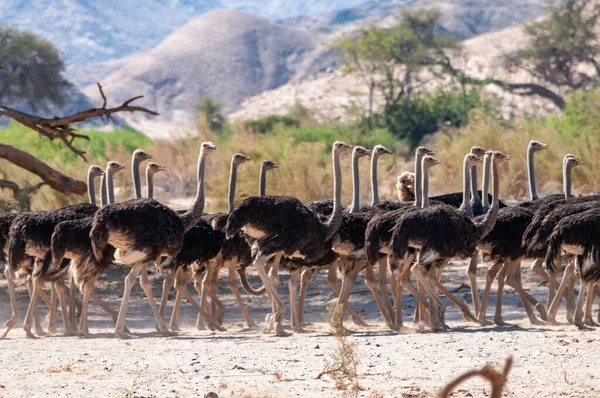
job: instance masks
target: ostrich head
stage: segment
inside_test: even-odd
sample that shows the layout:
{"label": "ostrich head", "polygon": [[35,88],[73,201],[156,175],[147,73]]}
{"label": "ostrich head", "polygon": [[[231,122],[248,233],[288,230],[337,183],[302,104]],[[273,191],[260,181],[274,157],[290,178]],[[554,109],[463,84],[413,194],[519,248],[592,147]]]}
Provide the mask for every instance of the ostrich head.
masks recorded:
{"label": "ostrich head", "polygon": [[250,160],[252,159],[250,157],[240,153],[235,153],[233,156],[232,160],[233,164],[238,165]]}
{"label": "ostrich head", "polygon": [[470,153],[465,156],[465,162],[466,162],[468,166],[473,166],[477,164],[482,162],[481,158],[476,155]]}
{"label": "ostrich head", "polygon": [[416,149],[416,156],[419,157],[417,156],[433,155],[435,154],[435,151],[431,149],[424,146],[421,146]]}
{"label": "ostrich head", "polygon": [[126,166],[115,161],[109,161],[106,169],[109,174],[113,175],[122,170],[125,169]]}
{"label": "ostrich head", "polygon": [[537,152],[547,148],[549,146],[547,145],[535,140],[531,140],[529,143],[528,148],[534,152]]}
{"label": "ostrich head", "polygon": [[152,175],[162,171],[164,171],[167,169],[163,166],[162,166],[155,162],[152,162],[147,165],[147,171]]}
{"label": "ostrich head", "polygon": [[100,166],[96,165],[91,165],[88,171],[88,175],[92,177],[94,177],[103,176],[105,173],[103,169]]}
{"label": "ostrich head", "polygon": [[133,154],[133,158],[138,161],[141,162],[152,158],[152,155],[140,149],[136,149]]}
{"label": "ostrich head", "polygon": [[492,161],[496,163],[497,164],[501,164],[511,159],[510,156],[498,151],[494,151],[492,155]]}
{"label": "ostrich head", "polygon": [[565,156],[565,160],[569,166],[570,165],[572,167],[576,167],[582,165],[583,163],[583,161],[578,157],[574,155],[570,154],[566,154]]}
{"label": "ostrich head", "polygon": [[208,153],[210,153],[216,150],[218,148],[211,142],[203,142],[201,146],[201,152]]}
{"label": "ostrich head", "polygon": [[365,148],[361,146],[355,146],[353,149],[353,156],[360,158],[362,157],[371,155],[371,151],[370,151]]}
{"label": "ostrich head", "polygon": [[340,141],[336,141],[333,145],[333,150],[337,153],[342,153],[351,148],[353,147]]}
{"label": "ostrich head", "polygon": [[478,157],[483,157],[488,151],[478,146],[474,146],[470,148],[470,153],[473,154]]}
{"label": "ostrich head", "polygon": [[373,148],[372,153],[373,157],[377,157],[381,156],[385,154],[392,154],[392,151],[391,151],[387,149],[382,145],[377,145]]}
{"label": "ostrich head", "polygon": [[[427,168],[430,168],[441,163],[439,160],[431,156],[428,155],[424,157],[422,161],[423,166]],[[400,183],[400,178],[399,176],[398,182]]]}
{"label": "ostrich head", "polygon": [[276,163],[270,160],[264,160],[262,164],[262,165],[266,171],[271,170],[279,167]]}

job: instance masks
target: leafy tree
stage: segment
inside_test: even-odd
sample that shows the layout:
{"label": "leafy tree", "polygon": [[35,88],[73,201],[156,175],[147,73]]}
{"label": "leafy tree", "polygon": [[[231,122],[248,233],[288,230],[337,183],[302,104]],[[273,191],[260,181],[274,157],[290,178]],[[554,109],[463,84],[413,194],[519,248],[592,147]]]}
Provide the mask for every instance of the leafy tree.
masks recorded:
{"label": "leafy tree", "polygon": [[215,101],[209,96],[205,96],[201,101],[199,106],[199,110],[201,114],[205,117],[209,127],[213,132],[219,134],[223,132],[226,126],[226,120],[222,113],[223,104]]}
{"label": "leafy tree", "polygon": [[65,69],[65,65],[57,49],[48,41],[40,38],[29,32],[24,32],[10,27],[0,26],[0,63],[2,67],[0,71],[0,102],[12,101],[17,102],[24,100],[32,109],[45,108],[50,104],[64,105],[65,97],[65,90],[72,86],[62,75]]}

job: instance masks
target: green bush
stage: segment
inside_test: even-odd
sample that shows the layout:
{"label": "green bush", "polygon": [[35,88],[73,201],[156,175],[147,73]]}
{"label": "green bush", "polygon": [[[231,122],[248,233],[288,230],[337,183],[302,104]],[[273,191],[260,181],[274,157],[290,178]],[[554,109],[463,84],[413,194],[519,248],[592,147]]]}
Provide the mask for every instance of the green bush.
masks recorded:
{"label": "green bush", "polygon": [[275,127],[279,125],[285,128],[295,127],[296,128],[300,127],[300,122],[296,119],[289,116],[281,115],[273,115],[263,118],[259,119],[245,122],[246,129],[254,133],[259,133],[263,134],[272,132]]}

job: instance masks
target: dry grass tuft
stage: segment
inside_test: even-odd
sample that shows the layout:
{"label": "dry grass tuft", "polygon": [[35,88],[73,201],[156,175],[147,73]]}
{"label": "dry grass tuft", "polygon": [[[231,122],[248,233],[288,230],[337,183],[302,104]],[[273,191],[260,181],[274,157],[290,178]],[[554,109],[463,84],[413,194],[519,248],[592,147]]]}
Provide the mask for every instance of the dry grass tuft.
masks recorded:
{"label": "dry grass tuft", "polygon": [[52,366],[47,368],[45,371],[47,373],[55,373],[72,372],[71,364],[69,363],[68,363],[61,367],[56,367]]}

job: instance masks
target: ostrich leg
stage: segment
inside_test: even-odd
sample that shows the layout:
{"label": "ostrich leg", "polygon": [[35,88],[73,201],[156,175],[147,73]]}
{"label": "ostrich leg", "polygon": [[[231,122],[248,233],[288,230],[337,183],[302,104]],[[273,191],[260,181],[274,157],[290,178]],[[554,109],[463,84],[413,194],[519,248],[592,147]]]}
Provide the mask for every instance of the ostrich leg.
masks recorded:
{"label": "ostrich leg", "polygon": [[530,305],[529,297],[522,287],[520,271],[521,269],[521,265],[520,260],[516,261],[511,260],[507,260],[509,265],[509,269],[506,280],[506,284],[516,290],[520,297],[526,312],[531,324],[536,325],[540,325],[544,322],[539,321],[535,315]]}
{"label": "ostrich leg", "polygon": [[290,296],[290,321],[292,328],[295,332],[303,332],[299,319],[298,312],[297,292],[297,288],[298,282],[301,277],[301,267],[292,271],[288,284]]}
{"label": "ostrich leg", "polygon": [[[75,284],[73,275],[70,275],[69,278],[69,316],[70,324],[72,325],[73,329],[77,323],[76,314],[76,309],[77,305],[76,298],[77,292],[77,288]],[[72,259],[71,264],[72,266],[73,261]]]}
{"label": "ostrich leg", "polygon": [[92,294],[92,291],[95,284],[100,275],[99,275],[85,282],[83,286],[82,293],[82,307],[80,317],[78,332],[79,336],[85,338],[89,337],[89,331],[87,323],[88,311],[89,301]]}
{"label": "ostrich leg", "polygon": [[[183,295],[180,291],[182,285],[187,291],[187,286],[192,276],[190,270],[180,270],[176,273],[175,286],[177,292],[176,299],[172,311],[169,328],[174,331],[178,331],[180,330],[178,321]],[[202,322],[202,326],[205,324]]]}
{"label": "ostrich leg", "polygon": [[305,268],[301,274],[300,293],[298,312],[300,327],[305,326],[304,319],[304,308],[307,292],[308,287],[312,279],[313,271],[309,268]]}
{"label": "ostrich leg", "polygon": [[583,306],[586,294],[585,295],[586,288],[589,284],[581,280],[580,285],[580,289],[578,294],[576,306],[575,311],[573,318],[573,323],[581,330],[584,326],[582,322],[583,312]]}
{"label": "ostrich leg", "polygon": [[11,307],[12,313],[11,318],[6,322],[4,331],[1,338],[5,338],[8,333],[19,321],[19,314],[18,305],[16,297],[14,277],[14,273],[9,267],[6,263],[4,273],[6,278],[8,282],[8,287]]}
{"label": "ostrich leg", "polygon": [[[335,262],[331,264],[328,269],[328,283],[330,287],[334,290],[335,294],[339,297],[341,293],[341,290],[338,284],[337,275],[338,267],[343,268],[348,260],[346,256],[342,256],[342,257],[338,259],[339,263]],[[366,326],[366,323],[362,320],[358,314],[352,307],[348,301],[345,305],[345,309],[349,314],[353,322],[357,326]]]}
{"label": "ostrich leg", "polygon": [[394,309],[390,299],[390,297],[387,285],[387,278],[388,270],[387,263],[386,259],[382,257],[378,261],[378,287],[383,299],[389,315],[393,320],[394,314]]}
{"label": "ostrich leg", "polygon": [[218,279],[220,271],[223,267],[224,263],[221,257],[217,262],[215,269],[211,276],[208,295],[211,299],[211,303],[213,316],[217,321],[220,330],[225,329],[223,325],[224,321],[224,317],[226,310],[224,305],[219,298],[217,293],[218,289]]}
{"label": "ostrich leg", "polygon": [[[24,323],[23,327],[28,338],[34,338],[35,336],[31,333],[31,329],[34,318],[37,318],[36,314],[37,310],[37,304],[39,293],[40,288],[41,290],[41,280],[38,278],[34,278],[31,282],[30,300]],[[36,259],[37,264],[40,260]],[[39,332],[43,332],[41,329]],[[36,329],[36,333],[38,332]]]}
{"label": "ostrich leg", "polygon": [[140,278],[139,282],[141,287],[145,294],[151,307],[153,313],[156,320],[158,332],[165,337],[174,335],[174,332],[171,332],[166,326],[158,311],[155,301],[152,294],[152,285],[148,277],[147,270],[147,265],[145,262],[142,266],[140,273]]}
{"label": "ostrich leg", "polygon": [[246,323],[249,328],[252,328],[256,326],[254,321],[248,311],[242,298],[237,285],[237,281],[236,277],[237,271],[237,257],[228,263],[228,280],[229,288],[236,298],[237,301]]}
{"label": "ostrich leg", "polygon": [[575,278],[571,276],[569,283],[567,287],[566,295],[567,303],[567,320],[569,323],[573,323],[573,318],[575,310],[576,303],[575,298]]}
{"label": "ostrich leg", "polygon": [[595,297],[595,282],[588,282],[587,284],[588,288],[585,306],[585,311],[583,323],[588,326],[593,326],[591,327],[597,326],[592,317],[592,310],[593,304]]}
{"label": "ostrich leg", "polygon": [[[430,325],[432,330],[437,332],[443,329],[440,324],[440,320],[434,313],[432,305],[437,305],[442,314],[444,311],[444,306],[441,300],[437,294],[434,287],[435,286],[436,278],[428,275],[426,268],[428,264],[423,263],[418,260],[411,268],[411,272],[415,279],[422,284],[425,290],[430,297],[430,299],[435,303],[426,303],[426,305],[430,305]],[[430,279],[434,279],[431,282]]]}
{"label": "ostrich leg", "polygon": [[[283,330],[282,319],[285,313],[285,308],[272,281],[269,277],[265,269],[266,258],[264,254],[258,252],[254,261],[254,265],[257,270],[263,284],[267,290],[268,294],[274,303],[275,309],[273,316],[270,321],[275,323],[275,327],[276,335],[282,337],[290,335]],[[275,256],[274,266],[278,266],[278,263],[281,257],[281,253],[277,253]]]}
{"label": "ostrich leg", "polygon": [[[71,322],[70,316],[66,301],[64,278],[63,280],[62,278],[54,283],[54,287],[56,290],[61,311],[65,330],[64,333],[67,336],[76,335],[77,331],[74,326]],[[74,298],[72,295],[72,302]]]}
{"label": "ostrich leg", "polygon": [[[379,293],[377,281],[375,280],[374,269],[373,264],[366,264],[366,271],[365,282],[372,294],[388,328],[393,329],[394,327],[393,323],[388,310],[385,306],[384,302]],[[362,268],[362,263],[357,267],[360,271]],[[365,261],[359,260],[361,263]]]}
{"label": "ostrich leg", "polygon": [[486,282],[484,291],[482,299],[480,305],[479,313],[477,315],[479,321],[481,325],[490,325],[493,323],[486,320],[486,314],[489,297],[492,284],[496,277],[503,263],[501,259],[500,260],[496,260],[488,270],[486,274]]}
{"label": "ostrich leg", "polygon": [[159,307],[159,314],[163,320],[165,315],[168,303],[168,299],[169,293],[174,284],[174,281],[179,270],[178,269],[174,272],[169,272],[163,281],[163,285],[161,299]]}
{"label": "ostrich leg", "polygon": [[567,285],[574,274],[574,268],[575,266],[573,262],[570,262],[565,269],[561,283],[555,296],[552,302],[549,306],[547,314],[548,324],[556,324],[556,314],[562,297],[565,291]]}
{"label": "ostrich leg", "polygon": [[[347,260],[352,261],[353,265],[350,270],[345,273],[342,282],[342,286],[340,294],[335,309],[335,315],[339,314],[338,324],[334,326],[343,329],[343,306],[347,303],[349,295],[357,277],[360,272],[360,267],[356,267],[355,260]],[[333,319],[334,323],[336,321],[335,316]]]}
{"label": "ostrich leg", "polygon": [[[57,292],[53,284],[51,284],[50,303],[48,304],[49,310],[48,314],[47,314],[46,318],[48,325],[48,330],[50,334],[56,334],[57,332],[56,324],[57,312]],[[41,295],[44,290],[40,289],[39,293],[41,297]],[[37,312],[37,306],[36,309]]]}
{"label": "ostrich leg", "polygon": [[467,273],[470,283],[472,298],[474,309],[474,314],[479,314],[481,306],[479,292],[477,286],[477,281],[476,274],[477,270],[478,258],[479,253],[476,250],[472,255],[470,259],[469,264],[467,268]]}
{"label": "ostrich leg", "polygon": [[[212,278],[213,273],[216,272],[216,265],[215,261],[210,261],[205,264],[206,272],[204,276],[199,284],[201,290],[199,290],[197,282],[199,282],[195,275],[195,286],[200,296],[200,306],[205,309],[206,313],[212,313],[208,303],[207,299],[209,295],[210,285]],[[197,328],[200,330],[199,324],[200,325],[202,320],[201,315],[204,316],[204,314],[199,313],[197,321]],[[210,324],[210,322],[208,326],[210,330],[214,330]],[[213,318],[216,314],[212,314]]]}

